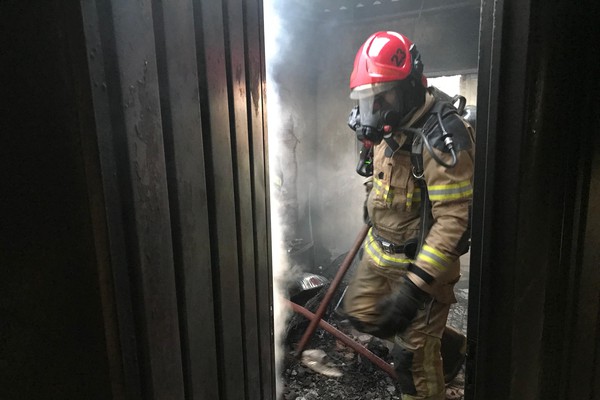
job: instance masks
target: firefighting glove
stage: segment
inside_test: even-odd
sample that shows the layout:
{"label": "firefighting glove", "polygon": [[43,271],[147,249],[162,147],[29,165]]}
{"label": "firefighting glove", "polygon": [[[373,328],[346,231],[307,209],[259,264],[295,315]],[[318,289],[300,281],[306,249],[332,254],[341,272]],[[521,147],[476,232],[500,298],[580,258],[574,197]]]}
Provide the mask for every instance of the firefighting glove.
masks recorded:
{"label": "firefighting glove", "polygon": [[419,288],[409,279],[404,277],[401,284],[394,292],[380,300],[377,306],[379,316],[377,324],[381,333],[382,337],[390,337],[396,334],[404,332],[417,315],[418,310],[423,310],[431,303],[432,299],[430,295]]}

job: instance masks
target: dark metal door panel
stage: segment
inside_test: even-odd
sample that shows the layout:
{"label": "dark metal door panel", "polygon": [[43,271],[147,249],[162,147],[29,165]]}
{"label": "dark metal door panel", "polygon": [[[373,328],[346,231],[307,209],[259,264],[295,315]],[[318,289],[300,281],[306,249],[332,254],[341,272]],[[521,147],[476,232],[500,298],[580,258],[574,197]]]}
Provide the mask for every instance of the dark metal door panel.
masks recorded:
{"label": "dark metal door panel", "polygon": [[112,346],[120,351],[121,360],[113,360],[113,380],[122,382],[126,394],[135,398],[240,399],[270,399],[274,392],[271,297],[272,282],[269,262],[265,128],[264,113],[261,3],[198,1],[183,0],[169,1],[154,0],[134,3],[114,2],[82,2],[90,73],[90,83],[103,187],[96,192],[104,195],[105,214],[94,221],[96,225],[106,224],[105,234],[110,258],[104,261],[114,280],[103,288],[118,317]]}
{"label": "dark metal door panel", "polygon": [[104,175],[117,174],[124,208],[128,269],[133,278],[134,308],[136,326],[141,353],[144,387],[146,396],[157,398],[168,396],[183,398],[183,383],[171,236],[166,174],[160,111],[153,27],[150,4],[115,2],[97,19],[105,37],[101,37],[105,58],[108,53],[116,59],[115,74],[107,78],[103,85],[95,90],[100,90],[104,87],[116,96],[109,100],[112,113],[111,118],[118,120],[118,124],[112,124],[111,130],[99,134],[112,135],[112,140],[122,147],[118,149],[120,159],[114,171],[110,162],[102,165]]}
{"label": "dark metal door panel", "polygon": [[589,52],[586,44],[588,32],[595,22],[583,4],[576,6],[559,1],[538,2],[482,1],[482,12],[479,63],[478,119],[469,303],[469,346],[466,376],[466,399],[592,398],[598,365],[594,352],[598,352],[598,278],[597,259],[594,208],[594,171],[589,186],[593,139],[589,125],[596,116],[592,110],[596,88],[573,90],[583,81],[598,85],[595,76],[588,67],[573,75],[573,62],[560,56],[565,48],[574,54],[581,54],[580,65],[591,65],[595,49]]}
{"label": "dark metal door panel", "polygon": [[248,109],[248,97],[246,73],[247,55],[245,37],[246,24],[244,20],[244,3],[239,0],[224,1],[224,10],[225,16],[228,81],[228,89],[230,108],[230,117],[235,154],[234,160],[235,190],[237,207],[236,213],[238,224],[239,262],[239,271],[241,282],[243,325],[242,338],[245,351],[244,356],[244,368],[246,380],[246,399],[261,399],[260,370],[256,367],[260,364],[258,334],[256,279],[256,261],[254,247],[254,215],[251,201],[241,201],[241,199],[252,199],[252,173],[250,161],[251,149]]}
{"label": "dark metal door panel", "polygon": [[213,286],[205,163],[202,124],[202,117],[200,111],[193,9],[191,0],[156,1],[153,2],[153,9],[161,103],[161,110],[165,144],[173,241],[175,268],[176,273],[186,395],[188,399],[219,398],[216,340],[214,316]]}
{"label": "dark metal door panel", "polygon": [[263,26],[263,8],[261,0],[245,0],[244,14],[246,22],[245,42],[247,47],[247,98],[250,134],[250,139],[253,203],[254,216],[256,269],[255,271],[258,308],[258,325],[260,360],[259,367],[261,376],[262,394],[260,399],[274,399],[275,395],[273,313],[272,312],[273,294],[270,249],[270,236],[268,224],[269,218],[268,210],[269,204],[269,197],[267,173],[268,168],[265,100],[265,74]]}
{"label": "dark metal door panel", "polygon": [[222,399],[244,399],[244,382],[240,282],[238,263],[239,246],[237,232],[234,173],[233,144],[232,135],[235,129],[230,124],[229,105],[226,63],[224,19],[221,1],[205,2],[195,2],[198,55],[200,74],[200,94],[203,117],[203,126],[205,142],[207,148],[209,201],[211,234],[211,248],[215,262],[213,272],[217,281],[215,285],[216,321],[217,329],[224,334],[217,341],[219,354],[218,365],[221,373],[220,386]]}

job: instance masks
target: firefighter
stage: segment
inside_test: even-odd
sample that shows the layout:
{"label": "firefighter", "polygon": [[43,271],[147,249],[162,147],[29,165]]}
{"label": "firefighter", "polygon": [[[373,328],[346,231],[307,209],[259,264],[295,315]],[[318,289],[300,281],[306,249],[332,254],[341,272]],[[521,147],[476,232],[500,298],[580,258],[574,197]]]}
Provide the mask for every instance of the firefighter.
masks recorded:
{"label": "firefighter", "polygon": [[472,186],[474,151],[474,130],[464,119],[450,97],[427,85],[420,56],[414,44],[404,35],[394,32],[377,32],[369,37],[357,52],[350,80],[351,96],[358,104],[350,115],[349,123],[372,156],[366,208],[371,227],[363,246],[363,255],[344,298],[344,310],[357,330],[394,341],[392,353],[402,399],[445,399],[445,386],[440,349],[451,304],[456,302],[453,289],[460,277],[459,257],[468,250],[470,204],[472,197]]}

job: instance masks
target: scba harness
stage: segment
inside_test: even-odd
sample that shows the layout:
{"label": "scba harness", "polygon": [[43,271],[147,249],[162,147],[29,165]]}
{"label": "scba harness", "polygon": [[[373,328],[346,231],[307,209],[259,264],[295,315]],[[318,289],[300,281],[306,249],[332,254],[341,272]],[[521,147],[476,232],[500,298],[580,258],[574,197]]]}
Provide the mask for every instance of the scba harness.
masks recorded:
{"label": "scba harness", "polygon": [[[418,251],[422,248],[426,237],[433,223],[433,218],[431,210],[431,200],[451,196],[450,190],[446,188],[439,192],[427,187],[424,177],[423,148],[425,147],[431,156],[438,164],[448,168],[453,168],[457,163],[457,153],[463,150],[470,150],[473,140],[461,117],[464,111],[466,101],[464,97],[458,95],[451,99],[442,92],[434,90],[435,103],[429,111],[421,128],[406,128],[402,130],[408,135],[406,142],[410,144],[412,171],[413,178],[420,189],[421,203],[421,213],[418,246]],[[470,231],[471,225],[469,217],[467,228],[456,248],[461,255],[466,253],[469,249]],[[434,148],[444,153],[450,153],[452,160],[448,163],[443,160],[435,153]],[[458,107],[453,105],[458,101]],[[462,188],[456,188],[458,193]],[[427,282],[432,279],[423,279]]]}
{"label": "scba harness", "polygon": [[[450,188],[427,187],[424,175],[424,167],[423,154],[425,148],[436,163],[449,169],[455,167],[458,161],[457,153],[463,150],[469,150],[474,140],[464,123],[463,117],[466,101],[463,96],[458,96],[451,97],[431,86],[429,89],[435,100],[429,111],[410,128],[404,128],[400,129],[407,137],[401,147],[394,138],[392,132],[386,132],[382,140],[386,142],[385,156],[391,158],[398,150],[410,152],[412,168],[412,174],[420,193],[421,207],[419,233],[416,241],[417,245],[414,254],[418,254],[422,249],[433,222],[431,200],[446,200],[453,195],[452,191],[456,191],[457,196],[461,194],[462,187]],[[364,142],[356,170],[361,176],[370,177],[373,173],[373,144]],[[456,249],[461,255],[469,250],[470,230],[470,217],[468,226]],[[359,110],[355,108],[350,115],[349,125],[354,131],[360,124],[360,115]],[[434,278],[427,274],[417,274],[428,283],[432,282]],[[450,155],[450,161],[444,161],[434,150]],[[381,249],[386,249],[383,243]],[[396,244],[395,247],[404,247]]]}

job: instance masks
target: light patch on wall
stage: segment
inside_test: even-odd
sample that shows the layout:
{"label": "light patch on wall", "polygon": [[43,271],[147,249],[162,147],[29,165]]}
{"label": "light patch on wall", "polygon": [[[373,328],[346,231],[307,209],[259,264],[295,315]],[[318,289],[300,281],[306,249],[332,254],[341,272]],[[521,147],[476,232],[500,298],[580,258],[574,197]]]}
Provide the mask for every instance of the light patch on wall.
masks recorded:
{"label": "light patch on wall", "polygon": [[460,83],[461,75],[454,75],[452,76],[444,76],[432,78],[427,79],[429,86],[434,86],[440,90],[444,92],[450,96],[453,96],[460,93]]}

